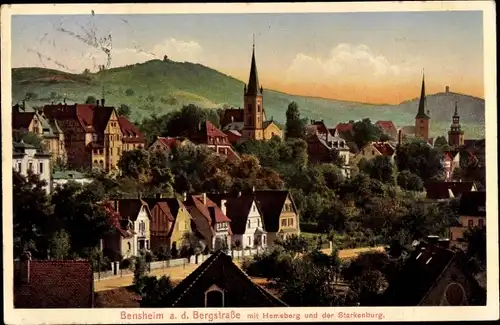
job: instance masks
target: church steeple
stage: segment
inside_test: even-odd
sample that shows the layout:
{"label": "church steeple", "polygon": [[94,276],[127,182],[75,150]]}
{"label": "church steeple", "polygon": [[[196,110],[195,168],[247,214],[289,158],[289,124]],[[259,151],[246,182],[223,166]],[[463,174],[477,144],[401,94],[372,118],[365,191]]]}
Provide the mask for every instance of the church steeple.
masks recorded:
{"label": "church steeple", "polygon": [[246,92],[245,95],[254,96],[263,94],[262,93],[261,88],[259,83],[255,57],[255,39],[253,42],[252,56],[250,74],[248,84],[246,88]]}
{"label": "church steeple", "polygon": [[426,113],[425,109],[426,103],[425,83],[425,76],[423,73],[422,81],[420,98],[419,102],[418,111],[416,117],[416,118],[420,118],[429,119],[429,117]]}
{"label": "church steeple", "polygon": [[455,102],[455,106],[454,113],[452,119],[452,123],[450,129],[448,133],[448,144],[454,148],[456,148],[464,144],[464,132],[461,128],[460,121],[460,117],[458,113],[458,104],[456,100]]}

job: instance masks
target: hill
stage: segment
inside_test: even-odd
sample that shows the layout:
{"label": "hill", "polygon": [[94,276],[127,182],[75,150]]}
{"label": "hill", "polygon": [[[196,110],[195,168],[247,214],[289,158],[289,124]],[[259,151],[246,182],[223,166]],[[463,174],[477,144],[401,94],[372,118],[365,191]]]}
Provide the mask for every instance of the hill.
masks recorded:
{"label": "hill", "polygon": [[[55,70],[40,68],[16,68],[12,70],[13,90],[13,101],[21,101],[29,92],[30,96],[29,103],[33,106],[62,101],[65,96],[68,103],[85,101],[88,95],[101,99],[104,88],[106,102],[117,107],[122,103],[132,107],[134,120],[139,121],[152,114],[162,114],[178,108],[185,104],[193,103],[203,107],[217,108],[226,105],[237,107],[241,106],[244,85],[242,81],[205,66],[188,62],[152,60],[147,62],[102,71],[97,73],[73,74]],[[418,99],[413,99],[397,105],[371,104],[292,95],[265,89],[264,94],[264,104],[268,118],[272,117],[279,122],[284,122],[287,106],[293,100],[299,104],[302,116],[312,119],[324,119],[326,123],[333,126],[340,122],[368,117],[373,120],[392,120],[397,126],[412,125],[418,104]],[[448,131],[455,100],[458,100],[460,112],[467,138],[484,136],[484,100],[467,95],[452,93],[440,93],[427,96],[427,102],[432,115],[432,135],[444,135]]]}

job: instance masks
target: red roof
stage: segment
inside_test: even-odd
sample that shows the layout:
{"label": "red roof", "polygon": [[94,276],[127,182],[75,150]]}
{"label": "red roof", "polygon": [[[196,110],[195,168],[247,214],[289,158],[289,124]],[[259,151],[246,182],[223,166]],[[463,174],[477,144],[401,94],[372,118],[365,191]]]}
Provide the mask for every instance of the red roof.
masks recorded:
{"label": "red roof", "polygon": [[324,134],[328,133],[329,131],[324,122],[322,121],[324,120],[318,121],[311,120],[311,124],[310,124],[306,126],[306,132],[309,134],[319,133]]}
{"label": "red roof", "polygon": [[35,114],[34,112],[23,112],[13,111],[12,114],[12,129],[16,130],[21,129],[28,129],[32,121]]}
{"label": "red roof", "polygon": [[427,182],[425,185],[426,190],[428,199],[447,199],[451,197],[449,191],[450,189],[455,197],[461,196],[464,192],[470,192],[475,184],[474,182],[456,182],[436,181],[431,182]]}
{"label": "red roof", "polygon": [[383,142],[385,143],[380,143],[373,143],[373,145],[382,155],[387,156],[391,156],[394,154],[395,150],[390,144]]}
{"label": "red roof", "polygon": [[118,212],[114,209],[113,202],[109,201],[102,203],[102,205],[107,213],[108,219],[108,223],[114,228],[125,238],[129,238],[133,236],[133,231],[126,229],[122,223],[123,219],[119,212]]}
{"label": "red roof", "polygon": [[193,195],[192,197],[196,207],[209,221],[213,220],[211,218],[209,209],[213,208],[213,210],[215,213],[215,218],[214,222],[231,222],[231,221],[214,202],[207,197],[204,205],[203,200],[203,196],[201,195]]}
{"label": "red roof", "polygon": [[349,123],[339,123],[338,125],[337,123],[336,129],[340,132],[352,132],[353,128],[353,124]]}
{"label": "red roof", "polygon": [[396,129],[396,128],[393,122],[391,121],[376,121],[378,122],[374,123],[382,129],[386,131],[390,131]]}
{"label": "red roof", "polygon": [[158,137],[158,139],[160,142],[161,143],[169,148],[172,148],[174,144],[178,141],[176,138],[168,137]]}
{"label": "red roof", "polygon": [[211,122],[207,120],[205,123],[205,131],[207,136],[210,137],[223,137],[227,138],[227,135],[220,130],[216,127]]}
{"label": "red roof", "polygon": [[121,131],[123,135],[123,142],[132,143],[143,143],[145,142],[144,137],[141,131],[132,123],[125,117],[123,116],[119,116],[118,119]]}
{"label": "red roof", "polygon": [[86,132],[103,132],[114,109],[113,107],[99,106],[92,104],[75,104],[73,105],[62,104],[48,105],[44,106],[44,113],[49,119],[66,120],[77,120],[79,123]]}
{"label": "red roof", "polygon": [[[91,263],[86,260],[34,260],[24,262],[19,264],[18,271],[23,267],[27,267],[22,263],[29,263],[29,279],[28,283],[21,283],[14,287],[14,304],[15,308],[93,308],[93,272]],[[18,272],[18,280],[20,280],[21,273]]]}

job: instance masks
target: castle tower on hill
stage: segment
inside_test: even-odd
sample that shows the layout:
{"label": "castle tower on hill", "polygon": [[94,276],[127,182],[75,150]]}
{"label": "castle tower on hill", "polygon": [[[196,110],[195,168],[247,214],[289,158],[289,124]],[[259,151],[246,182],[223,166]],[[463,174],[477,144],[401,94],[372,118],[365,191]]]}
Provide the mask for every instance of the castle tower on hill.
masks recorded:
{"label": "castle tower on hill", "polygon": [[253,47],[251,64],[249,80],[247,85],[245,85],[244,92],[244,126],[242,132],[243,138],[257,140],[264,140],[264,131],[263,127],[264,119],[263,96],[263,88],[259,83],[255,57],[255,41]]}
{"label": "castle tower on hill", "polygon": [[455,103],[455,109],[454,114],[452,118],[452,123],[449,131],[448,132],[448,144],[453,147],[456,148],[464,144],[464,132],[461,128],[460,121],[460,117],[458,114],[458,105],[456,101]]}
{"label": "castle tower on hill", "polygon": [[424,76],[423,74],[421,89],[421,93],[419,102],[418,111],[415,118],[415,136],[421,138],[427,142],[429,140],[430,118],[426,111],[426,106],[425,83]]}

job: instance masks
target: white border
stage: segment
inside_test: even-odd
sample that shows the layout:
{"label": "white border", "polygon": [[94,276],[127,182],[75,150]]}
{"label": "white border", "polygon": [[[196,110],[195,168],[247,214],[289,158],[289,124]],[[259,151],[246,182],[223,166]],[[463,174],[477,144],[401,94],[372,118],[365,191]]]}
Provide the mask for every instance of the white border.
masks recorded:
{"label": "white border", "polygon": [[[106,309],[86,310],[79,309],[31,310],[13,309],[13,299],[12,284],[13,272],[12,231],[12,218],[12,171],[11,96],[11,15],[57,15],[90,14],[92,9],[96,14],[125,14],[236,13],[364,12],[439,11],[470,11],[475,10],[483,12],[484,40],[484,85],[486,141],[486,158],[488,165],[486,172],[488,217],[487,222],[487,241],[488,245],[487,258],[487,307],[411,307],[389,308],[385,307],[295,308],[260,309],[256,308],[226,309],[224,310],[242,315],[239,319],[216,319],[215,322],[230,322],[254,321],[246,316],[252,312],[301,313],[301,322],[314,321],[349,321],[378,320],[374,318],[338,318],[338,312],[376,313],[383,313],[385,321],[495,320],[499,318],[498,225],[497,167],[496,108],[496,30],[495,5],[493,1],[448,1],[414,2],[318,3],[184,4],[80,4],[76,5],[60,4],[3,5],[1,9],[1,22],[2,146],[2,169],[4,249],[4,298],[5,324],[58,324],[77,323],[81,324],[116,323],[157,323],[208,322],[208,319],[193,319],[194,312],[208,312],[212,309],[147,309],[149,313],[164,314],[163,320],[147,319],[122,319],[123,312],[140,313],[146,309]],[[259,322],[293,322],[295,319],[265,319],[260,318]],[[315,319],[305,319],[304,314],[316,311],[320,317]],[[326,312],[335,313],[336,317],[322,320],[321,315]],[[171,313],[177,319],[169,319]],[[182,318],[182,314],[187,315],[189,319]]]}

